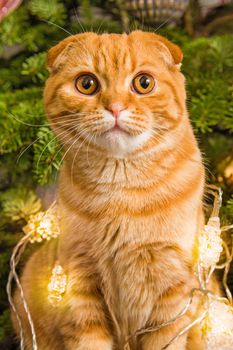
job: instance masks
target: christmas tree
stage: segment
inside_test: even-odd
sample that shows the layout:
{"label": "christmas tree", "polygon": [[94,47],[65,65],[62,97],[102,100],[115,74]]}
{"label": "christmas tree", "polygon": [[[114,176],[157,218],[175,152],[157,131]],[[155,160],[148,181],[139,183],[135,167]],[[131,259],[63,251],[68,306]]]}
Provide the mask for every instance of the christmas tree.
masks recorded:
{"label": "christmas tree", "polygon": [[[121,32],[127,28],[134,29],[134,17],[130,25],[130,19],[121,1],[95,1],[91,1],[28,0],[3,18],[0,28],[0,155],[0,270],[1,277],[0,294],[0,348],[11,349],[12,330],[10,325],[9,308],[5,289],[9,268],[9,261],[12,248],[23,234],[22,227],[29,216],[41,209],[41,201],[36,194],[44,188],[49,189],[55,183],[61,162],[62,149],[48,125],[43,107],[42,94],[45,81],[48,75],[45,65],[46,51],[66,36],[89,30],[100,32]],[[228,224],[233,215],[233,34],[228,32],[220,36],[192,38],[181,28],[171,29],[163,27],[158,32],[182,47],[184,54],[182,70],[187,79],[188,105],[191,120],[204,156],[207,172],[207,181],[222,187],[225,195],[221,214],[224,224]],[[233,291],[233,270],[229,275],[229,285]],[[136,27],[154,31],[153,27],[145,28],[138,22]],[[226,241],[230,241],[228,233]]]}

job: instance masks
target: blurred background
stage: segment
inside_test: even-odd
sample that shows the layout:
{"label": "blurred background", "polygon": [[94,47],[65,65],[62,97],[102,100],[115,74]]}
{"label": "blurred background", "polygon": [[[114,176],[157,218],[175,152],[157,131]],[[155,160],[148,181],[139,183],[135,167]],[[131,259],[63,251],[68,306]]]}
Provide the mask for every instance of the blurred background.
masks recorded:
{"label": "blurred background", "polygon": [[[45,67],[46,51],[67,36],[85,31],[108,32],[126,32],[136,29],[152,31],[165,36],[182,47],[184,58],[182,70],[186,77],[188,97],[187,102],[191,120],[206,164],[207,182],[220,186],[224,191],[224,202],[221,212],[222,224],[227,224],[233,221],[233,1],[202,0],[198,1],[189,0],[124,0],[93,1],[87,0],[78,1],[42,0],[0,0],[0,281],[0,350],[12,350],[18,348],[11,328],[8,303],[5,290],[9,268],[9,261],[12,248],[23,235],[22,228],[29,216],[50,203],[55,193],[57,175],[62,155],[62,148],[47,125],[42,99],[43,87],[48,74]],[[228,280],[231,290],[233,290],[233,265]],[[30,254],[30,250],[35,248],[29,248],[26,253],[24,259]],[[230,243],[230,232],[225,241]]]}

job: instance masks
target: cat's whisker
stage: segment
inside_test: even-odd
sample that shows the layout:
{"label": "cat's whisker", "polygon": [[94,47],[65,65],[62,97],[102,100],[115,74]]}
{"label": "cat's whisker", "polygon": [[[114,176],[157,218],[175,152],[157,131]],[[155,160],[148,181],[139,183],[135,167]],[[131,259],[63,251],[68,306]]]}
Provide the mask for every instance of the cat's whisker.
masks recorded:
{"label": "cat's whisker", "polygon": [[57,24],[49,20],[42,20],[42,21],[52,25],[62,30],[71,36],[75,35],[73,34],[64,28]]}
{"label": "cat's whisker", "polygon": [[91,142],[94,138],[96,134],[92,134],[89,140],[87,147],[87,158],[88,166],[90,166],[90,164],[88,156],[89,147]]}
{"label": "cat's whisker", "polygon": [[79,132],[79,134],[77,138],[75,136],[74,141],[71,145],[70,145],[63,156],[59,165],[60,166],[63,161],[65,158],[65,157],[73,146],[75,146],[73,145],[79,141],[79,140],[87,130],[89,128],[86,128],[82,130],[82,133]]}
{"label": "cat's whisker", "polygon": [[101,124],[102,122],[102,118],[98,117],[96,117],[86,120],[79,124],[81,128],[83,126],[81,125],[90,124],[88,125],[92,124],[90,125]]}
{"label": "cat's whisker", "polygon": [[[79,120],[72,120],[70,121],[69,121],[65,123],[62,121],[58,122],[53,124],[53,123],[50,124],[50,128],[51,127],[55,129],[59,129],[63,128],[67,127],[65,128],[72,126],[72,127],[75,126],[80,129],[81,125]],[[90,121],[86,121],[85,124],[86,125],[90,125]],[[84,125],[83,121],[82,124],[83,125]]]}
{"label": "cat's whisker", "polygon": [[[10,112],[8,112],[8,115],[18,122],[24,125],[31,126],[39,127],[43,126],[47,126],[44,124],[33,124],[27,123],[15,117],[15,115],[14,115]],[[39,115],[38,117],[40,117]]]}
{"label": "cat's whisker", "polygon": [[[63,145],[58,151],[54,157],[55,159],[57,155],[57,154],[61,153],[59,152],[63,149]],[[76,141],[79,141],[77,140],[81,137],[80,134],[78,138],[76,138],[75,136],[71,137]],[[79,132],[77,128],[76,130],[76,134]],[[74,131],[75,131],[75,128],[70,128]],[[61,162],[63,161],[62,159],[59,165],[60,168]],[[87,129],[88,128],[84,129],[87,130]],[[63,142],[65,143],[64,140]]]}
{"label": "cat's whisker", "polygon": [[[17,163],[18,163],[20,159],[27,150],[34,144],[42,138],[44,137],[42,136],[39,137],[28,145],[22,152],[21,150],[21,152],[18,156],[16,162]],[[52,132],[52,130],[48,129],[48,132]]]}
{"label": "cat's whisker", "polygon": [[83,114],[77,113],[78,114],[68,115],[63,115],[56,117],[50,118],[50,123],[56,124],[54,123],[58,122],[63,121],[67,122],[65,121],[70,121],[74,120],[74,121],[83,117],[85,117],[90,115],[92,114],[87,113]]}
{"label": "cat's whisker", "polygon": [[[93,117],[96,114],[92,113],[94,114],[88,113],[84,113],[86,114],[75,114],[71,116],[73,117],[67,120],[65,120],[65,122],[70,121],[74,121],[79,120],[84,117],[92,116],[92,118],[91,120],[95,120],[95,119],[97,120],[102,118],[99,116]],[[62,118],[67,119],[65,118],[69,116],[63,115],[65,116],[56,117],[56,119],[55,120],[59,119],[59,120],[54,122],[52,119],[50,123],[50,124],[47,125],[56,125],[56,123],[60,123],[63,122]]]}
{"label": "cat's whisker", "polygon": [[[26,116],[33,117],[46,117],[49,115],[45,114],[36,114],[29,113],[25,114]],[[66,113],[68,112],[68,114],[65,115],[73,115],[79,112],[76,111],[67,111],[69,110],[65,111]],[[13,113],[11,112],[7,112],[10,113],[13,115]],[[65,112],[61,112],[57,114],[63,113]],[[62,118],[62,115],[61,116]]]}
{"label": "cat's whisker", "polygon": [[132,121],[124,121],[125,124],[133,126],[133,127],[138,126],[143,128],[147,127],[147,124],[144,122],[145,123],[134,120],[130,120]]}
{"label": "cat's whisker", "polygon": [[[83,144],[86,140],[88,137],[88,135],[86,135],[86,137],[84,137],[83,141],[82,141],[77,150],[74,157],[73,158],[71,169],[71,180],[72,186],[74,185],[73,178],[73,172],[74,168],[75,160]],[[80,137],[84,136],[83,135],[85,136],[85,130],[82,130],[81,134],[80,132]]]}
{"label": "cat's whisker", "polygon": [[[87,120],[79,124],[80,129],[84,126],[88,125],[90,128],[90,132],[96,132],[96,130],[105,126],[109,126],[109,122],[104,121],[102,117],[95,117],[97,118],[92,118],[89,120]],[[93,128],[93,126],[96,126],[96,128]],[[100,135],[102,132],[101,130]]]}
{"label": "cat's whisker", "polygon": [[[77,139],[74,139],[73,143],[68,147],[68,151],[67,149],[66,151],[62,157],[61,161],[59,162],[58,169],[59,169],[61,165],[67,154],[72,147],[77,141]],[[56,182],[57,181],[57,177],[58,173],[57,171],[54,181]],[[57,155],[63,148],[62,146],[56,154]]]}
{"label": "cat's whisker", "polygon": [[[100,113],[95,111],[93,112],[89,111],[87,112],[81,111],[83,112],[79,111],[73,111],[72,113],[66,114],[62,114],[65,112],[59,112],[54,115],[51,115],[51,117],[55,117],[57,118],[69,115],[71,116],[80,115],[91,115]],[[59,115],[60,114],[62,115]]]}
{"label": "cat's whisker", "polygon": [[75,7],[74,11],[75,17],[82,31],[82,33],[85,33],[86,31],[83,26],[78,16],[77,10]]}
{"label": "cat's whisker", "polygon": [[96,32],[98,34],[99,34],[101,29],[103,25],[106,21],[106,19],[103,19],[100,24]]}
{"label": "cat's whisker", "polygon": [[[47,124],[35,124],[27,123],[17,118],[13,113],[9,112],[8,111],[8,115],[18,122],[24,125],[35,127],[51,126],[51,124],[56,124],[52,122]],[[78,113],[74,113],[65,115],[57,116],[56,119],[69,117],[71,116],[76,117],[76,118],[80,116],[81,117],[83,116],[97,114],[93,112],[76,112]],[[43,117],[48,117],[45,115],[35,115],[33,116],[38,118]],[[27,115],[32,116],[34,115],[29,114]],[[73,117],[72,119],[69,120],[73,120]]]}
{"label": "cat's whisker", "polygon": [[57,126],[57,127],[61,126],[62,127],[72,125],[70,126],[76,125],[80,125],[78,124],[79,120],[77,119],[74,119],[65,121],[62,120],[58,122],[54,123],[51,122],[50,124],[50,128],[52,125],[53,127]]}
{"label": "cat's whisker", "polygon": [[[19,119],[13,114],[10,112],[8,112],[9,117],[10,116],[15,120],[20,123],[24,125],[35,127],[37,127],[50,126],[50,124],[33,124],[27,123]],[[69,116],[68,114],[67,116]],[[38,117],[40,117],[39,115]]]}
{"label": "cat's whisker", "polygon": [[[62,144],[58,151],[56,153],[53,158],[55,160],[59,153],[64,149],[64,145]],[[60,135],[60,137],[61,141],[63,137],[66,137],[64,136],[61,137]],[[58,168],[60,168],[60,164],[59,164]],[[65,145],[64,139],[63,142]]]}
{"label": "cat's whisker", "polygon": [[[65,158],[65,157],[68,152],[77,141],[77,140],[75,137],[74,140],[72,144],[68,147],[68,151],[66,151],[62,157],[62,158],[58,165],[58,169],[59,169],[62,163]],[[63,144],[55,155],[54,158],[55,159],[59,153],[63,150],[64,146]],[[58,172],[57,172],[55,177],[54,182],[58,181],[57,180]],[[63,143],[65,144],[64,140]]]}
{"label": "cat's whisker", "polygon": [[174,15],[171,15],[168,19],[161,23],[153,32],[154,33],[155,33],[164,26],[168,23],[173,19],[174,19]]}
{"label": "cat's whisker", "polygon": [[64,131],[64,130],[59,134],[58,134],[48,142],[41,152],[39,157],[37,161],[36,168],[37,170],[39,165],[39,164],[42,157],[46,149],[52,142],[58,138],[61,138],[61,136],[67,133],[67,130]]}
{"label": "cat's whisker", "polygon": [[[60,142],[60,138],[61,139],[63,143],[62,145],[53,157],[53,161],[54,161],[60,152],[64,149],[64,145],[67,143],[66,140],[67,136],[66,135],[62,135],[63,133],[63,132],[59,134],[57,134],[57,136],[59,139]],[[58,169],[55,176],[54,181],[55,182],[57,181],[57,177],[59,172],[60,165],[61,167],[62,159],[58,165]],[[76,142],[77,140],[73,135],[72,137]],[[59,145],[60,144],[56,145],[59,146]],[[73,143],[72,146],[74,143],[73,141]]]}
{"label": "cat's whisker", "polygon": [[[76,127],[78,132],[81,128],[81,131],[84,127],[86,130],[90,129],[90,132],[96,131],[92,129],[95,124],[97,128],[101,127],[104,123],[99,123],[95,121],[101,120],[101,118],[94,118],[91,120],[87,120],[83,122],[81,123],[83,124],[78,123],[78,121],[76,120],[74,120],[71,122],[64,124],[62,122],[56,123],[57,129],[60,125],[62,129],[62,127],[67,126],[72,127],[72,131],[73,129],[74,131]],[[68,128],[67,128],[69,132],[69,129],[71,130],[71,128]]]}
{"label": "cat's whisker", "polygon": [[[82,34],[83,33],[87,33],[89,31],[85,29],[78,16],[77,10],[74,10],[74,14],[77,21],[81,29]],[[85,45],[81,42],[79,42],[79,45],[83,48],[85,53],[88,55],[90,55],[90,54]]]}
{"label": "cat's whisker", "polygon": [[[16,163],[18,163],[20,159],[27,150],[37,142],[45,136],[43,135],[41,136],[40,136],[35,140],[28,145],[19,155],[17,158]],[[49,132],[53,133],[53,131],[49,129],[48,130],[48,134]],[[60,136],[59,133],[58,136]],[[55,136],[54,140],[56,138]]]}

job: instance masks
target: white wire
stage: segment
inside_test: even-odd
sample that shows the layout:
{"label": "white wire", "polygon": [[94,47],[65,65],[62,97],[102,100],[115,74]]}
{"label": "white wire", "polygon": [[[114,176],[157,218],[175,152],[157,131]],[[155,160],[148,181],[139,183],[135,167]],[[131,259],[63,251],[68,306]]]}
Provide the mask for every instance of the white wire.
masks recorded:
{"label": "white wire", "polygon": [[14,278],[19,290],[24,309],[26,313],[31,330],[32,338],[32,350],[37,350],[38,349],[35,330],[32,318],[25,297],[23,289],[16,271],[16,268],[18,264],[22,254],[28,243],[31,235],[31,232],[21,239],[14,249],[10,261],[10,268],[11,268],[8,280],[7,287],[7,293],[9,302],[12,308],[16,315],[20,331],[20,342],[21,350],[24,350],[25,341],[24,340],[23,328],[21,319],[13,301],[12,296],[12,290],[11,286]]}

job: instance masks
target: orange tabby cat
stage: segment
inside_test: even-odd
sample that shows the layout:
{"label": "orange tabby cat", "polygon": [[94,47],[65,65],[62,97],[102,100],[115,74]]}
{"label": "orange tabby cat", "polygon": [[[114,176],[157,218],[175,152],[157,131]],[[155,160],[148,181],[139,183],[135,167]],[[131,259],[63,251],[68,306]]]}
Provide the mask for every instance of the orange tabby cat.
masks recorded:
{"label": "orange tabby cat", "polygon": [[[22,282],[35,326],[39,350],[123,350],[125,338],[140,328],[160,324],[174,317],[186,303],[191,289],[198,284],[194,274],[195,264],[194,248],[198,232],[203,222],[202,202],[204,183],[204,170],[199,150],[189,121],[185,103],[185,81],[180,69],[183,54],[180,48],[158,35],[136,31],[129,34],[102,34],[88,33],[71,36],[48,51],[48,64],[51,74],[46,84],[44,95],[46,110],[52,127],[65,148],[64,160],[60,175],[59,192],[59,207],[61,218],[61,235],[57,249],[57,240],[44,244],[29,260],[22,275]],[[130,341],[130,350],[161,350],[179,330],[189,323],[196,311],[194,306],[185,316],[160,331],[139,336]],[[68,277],[67,291],[58,307],[51,306],[48,301],[48,284],[56,259],[62,265]],[[170,345],[169,350],[203,350],[198,328],[191,333],[183,335]],[[27,349],[31,349],[31,336],[23,309],[17,293],[15,299],[26,330]]]}

